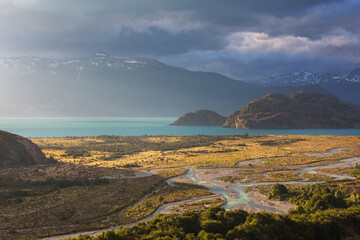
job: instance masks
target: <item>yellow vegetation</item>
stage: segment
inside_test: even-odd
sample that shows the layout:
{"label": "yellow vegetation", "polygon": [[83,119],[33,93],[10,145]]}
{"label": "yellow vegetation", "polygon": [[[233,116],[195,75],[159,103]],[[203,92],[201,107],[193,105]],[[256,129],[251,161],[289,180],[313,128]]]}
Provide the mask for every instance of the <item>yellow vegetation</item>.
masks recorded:
{"label": "yellow vegetation", "polygon": [[[285,167],[297,165],[306,165],[313,166],[331,163],[341,158],[351,157],[360,155],[360,141],[359,137],[349,136],[292,136],[270,135],[263,135],[246,138],[239,136],[229,136],[226,140],[215,141],[210,145],[176,149],[176,150],[157,151],[149,150],[132,154],[124,155],[118,158],[111,158],[112,152],[90,151],[85,155],[76,157],[66,155],[66,149],[75,146],[83,146],[85,149],[87,144],[95,145],[104,143],[102,139],[92,138],[36,138],[31,140],[41,147],[47,156],[52,156],[59,161],[106,167],[115,167],[120,168],[126,165],[136,165],[140,168],[150,169],[155,168],[177,167],[191,165],[211,165],[211,167],[222,166],[234,167],[237,162],[256,158],[277,157],[280,158],[265,159],[266,164],[257,164],[254,166],[271,167]],[[182,137],[152,136],[145,139],[145,141],[156,143],[176,143],[182,141]],[[336,153],[331,156],[310,156],[303,153],[316,152],[325,152],[334,148],[350,148],[343,152]],[[268,140],[280,144],[270,145],[265,145]],[[119,148],[127,143],[122,143],[117,146]],[[61,145],[63,149],[59,150],[57,147]],[[246,164],[238,167],[248,167]],[[287,141],[291,143],[281,144]]]}
{"label": "yellow vegetation", "polygon": [[305,172],[302,172],[302,177],[308,180],[305,181],[328,181],[333,179],[333,178],[328,176],[322,175],[313,174]]}

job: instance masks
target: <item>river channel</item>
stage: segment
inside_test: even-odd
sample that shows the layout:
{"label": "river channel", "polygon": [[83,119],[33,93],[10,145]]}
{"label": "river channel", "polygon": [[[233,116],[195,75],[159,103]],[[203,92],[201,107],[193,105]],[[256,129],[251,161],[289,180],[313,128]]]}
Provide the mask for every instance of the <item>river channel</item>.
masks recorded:
{"label": "river channel", "polygon": [[[213,192],[217,194],[214,195],[196,198],[165,204],[159,208],[151,215],[146,218],[139,221],[140,222],[150,220],[160,213],[167,209],[186,203],[219,197],[224,198],[226,202],[221,206],[228,210],[237,208],[254,209],[261,211],[273,212],[285,214],[286,212],[267,204],[262,204],[252,200],[260,197],[246,192],[245,188],[263,185],[271,185],[276,183],[283,184],[305,184],[305,185],[325,182],[323,181],[314,181],[310,182],[303,178],[297,181],[273,182],[262,182],[224,185],[214,180],[203,180],[198,178],[197,176],[201,170],[194,168],[197,166],[188,166],[183,167],[188,170],[184,175],[168,179],[166,182],[170,185],[173,185],[179,178],[183,178],[185,177],[195,184],[201,185],[206,187]],[[347,175],[339,175],[321,172],[317,172],[318,169],[350,166],[356,163],[360,162],[360,156],[339,160],[338,163],[312,167],[306,167],[297,169],[293,171],[301,172],[300,171],[318,175],[323,175],[331,177],[335,180],[348,179],[354,179]],[[63,239],[71,237],[75,237],[81,234],[86,234],[91,236],[95,236],[100,234],[104,231],[117,229],[122,226],[126,226],[130,227],[138,223],[138,222],[129,224],[116,226],[110,228],[76,233],[57,236],[46,238],[44,239]],[[336,148],[323,153],[304,153],[302,154],[313,156],[331,156],[332,154],[341,152],[345,149],[340,148]],[[236,165],[240,166],[246,164],[260,164],[265,162],[263,160],[273,158],[260,158],[256,159],[252,159],[238,162]],[[144,198],[137,203],[134,205],[138,205]],[[272,157],[277,159],[280,157]]]}
{"label": "river channel", "polygon": [[[245,192],[245,188],[263,185],[271,185],[276,183],[283,184],[312,184],[324,182],[325,181],[304,181],[305,179],[300,176],[301,180],[280,182],[262,182],[238,184],[233,184],[226,186],[215,181],[205,181],[196,177],[200,170],[187,166],[186,169],[188,169],[187,173],[184,175],[194,183],[200,185],[207,187],[210,190],[219,194],[226,199],[226,203],[222,207],[228,210],[246,206],[271,212],[277,212],[272,208],[267,206],[263,206],[250,200],[250,198],[254,196]],[[304,172],[312,174],[330,176],[333,180],[352,179],[354,178],[347,175],[340,175],[321,172],[317,172],[318,169],[340,167],[345,166],[349,166],[358,162],[360,162],[360,155],[359,157],[355,157],[339,160],[339,163],[325,165],[313,167],[300,168],[292,171],[300,172]],[[341,152],[345,149],[340,148],[336,148],[323,153],[303,153],[303,154],[315,156],[331,156],[332,154]],[[250,164],[260,164],[265,162],[263,160],[273,158],[259,158],[257,159],[252,159],[239,162],[237,165]],[[278,159],[280,157],[272,157]],[[172,179],[176,181],[176,178]]]}

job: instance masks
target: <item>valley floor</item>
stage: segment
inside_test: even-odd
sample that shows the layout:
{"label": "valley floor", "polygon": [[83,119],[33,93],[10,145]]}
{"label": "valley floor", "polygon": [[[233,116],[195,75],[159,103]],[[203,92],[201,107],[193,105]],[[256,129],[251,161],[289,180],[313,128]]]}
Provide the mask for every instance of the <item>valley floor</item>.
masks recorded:
{"label": "valley floor", "polygon": [[[121,225],[130,226],[134,223],[150,219],[160,213],[179,213],[189,210],[201,211],[212,206],[221,206],[227,209],[239,208],[252,212],[264,211],[283,214],[296,207],[287,201],[277,201],[266,197],[272,190],[272,186],[276,183],[284,184],[290,189],[300,188],[307,185],[328,181],[352,179],[349,175],[360,158],[360,138],[349,136],[278,136],[272,135],[240,136],[186,136],[182,137],[164,136],[123,137],[111,136],[102,136],[90,138],[52,138],[32,139],[49,156],[53,156],[60,163],[49,165],[29,166],[21,168],[0,169],[2,202],[1,208],[0,235],[8,239],[32,239],[57,235],[54,239],[78,235],[79,233],[98,234],[102,231],[93,229],[113,229]],[[70,232],[76,232],[70,235],[60,235]]]}

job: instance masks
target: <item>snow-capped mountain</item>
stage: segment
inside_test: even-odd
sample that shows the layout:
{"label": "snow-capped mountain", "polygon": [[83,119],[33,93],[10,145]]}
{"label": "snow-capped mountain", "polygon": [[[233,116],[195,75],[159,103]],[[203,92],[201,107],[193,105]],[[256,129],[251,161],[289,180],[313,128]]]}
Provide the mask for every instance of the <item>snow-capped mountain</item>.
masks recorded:
{"label": "snow-capped mountain", "polygon": [[278,84],[279,86],[290,85],[296,85],[300,86],[308,84],[317,84],[319,81],[319,75],[311,73],[311,72],[304,70],[285,75],[279,75],[271,76],[268,80],[264,82],[264,85],[269,84],[269,85]]}
{"label": "snow-capped mountain", "polygon": [[60,72],[65,71],[72,71],[81,74],[82,72],[91,71],[95,69],[103,69],[115,71],[132,71],[141,68],[158,66],[163,64],[155,60],[140,58],[113,57],[104,53],[98,53],[86,58],[58,59],[51,59],[36,57],[26,57],[4,58],[0,58],[0,74],[3,73],[9,74],[24,75],[30,74],[39,71],[46,71],[51,75],[55,75]]}
{"label": "snow-capped mountain", "polygon": [[339,74],[330,73],[318,74],[310,72],[306,70],[303,70],[283,75],[275,75],[263,80],[259,81],[258,84],[265,86],[302,86],[312,84],[322,85],[325,84],[345,84],[360,83],[360,68],[357,68],[350,73],[346,77]]}
{"label": "snow-capped mountain", "polygon": [[346,78],[348,81],[353,82],[360,83],[360,68],[356,68],[358,69],[353,70]]}
{"label": "snow-capped mountain", "polygon": [[350,74],[344,76],[339,74],[332,73],[328,73],[318,74],[312,73],[306,70],[299,71],[292,73],[284,75],[278,75],[272,76],[267,79],[262,80],[257,82],[258,85],[263,86],[286,86],[299,87],[309,85],[317,85],[340,98],[341,100],[358,105],[360,105],[360,68],[358,68],[353,70]]}
{"label": "snow-capped mountain", "polygon": [[0,58],[0,116],[177,116],[186,112],[195,111],[199,109],[211,109],[221,114],[226,115],[240,108],[250,101],[272,92],[288,94],[301,90],[324,92],[324,90],[316,86],[308,87],[261,87],[257,85],[235,80],[216,73],[196,72],[169,66],[153,59],[116,57],[101,53],[83,58],[59,59],[52,59],[32,57]]}

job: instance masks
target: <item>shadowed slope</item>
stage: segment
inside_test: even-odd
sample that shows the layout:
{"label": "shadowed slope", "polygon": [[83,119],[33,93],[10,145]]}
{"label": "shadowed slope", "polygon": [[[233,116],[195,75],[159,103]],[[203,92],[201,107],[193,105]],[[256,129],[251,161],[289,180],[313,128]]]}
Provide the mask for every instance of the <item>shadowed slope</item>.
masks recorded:
{"label": "shadowed slope", "polygon": [[190,112],[183,115],[173,123],[170,125],[185,126],[220,126],[225,122],[226,118],[226,117],[220,115],[213,111],[207,110],[199,110],[195,112]]}
{"label": "shadowed slope", "polygon": [[18,135],[13,134],[4,131],[0,131],[0,166],[22,165],[37,164],[44,163],[48,163],[52,162],[50,159],[46,158],[38,146],[29,140]]}
{"label": "shadowed slope", "polygon": [[285,129],[320,128],[360,128],[360,109],[350,104],[343,103],[335,97],[329,95],[316,93],[306,92],[301,91],[291,95],[289,97],[279,94],[269,94],[262,98],[252,101],[240,110],[231,115],[226,121],[223,126],[228,127],[244,129]]}

